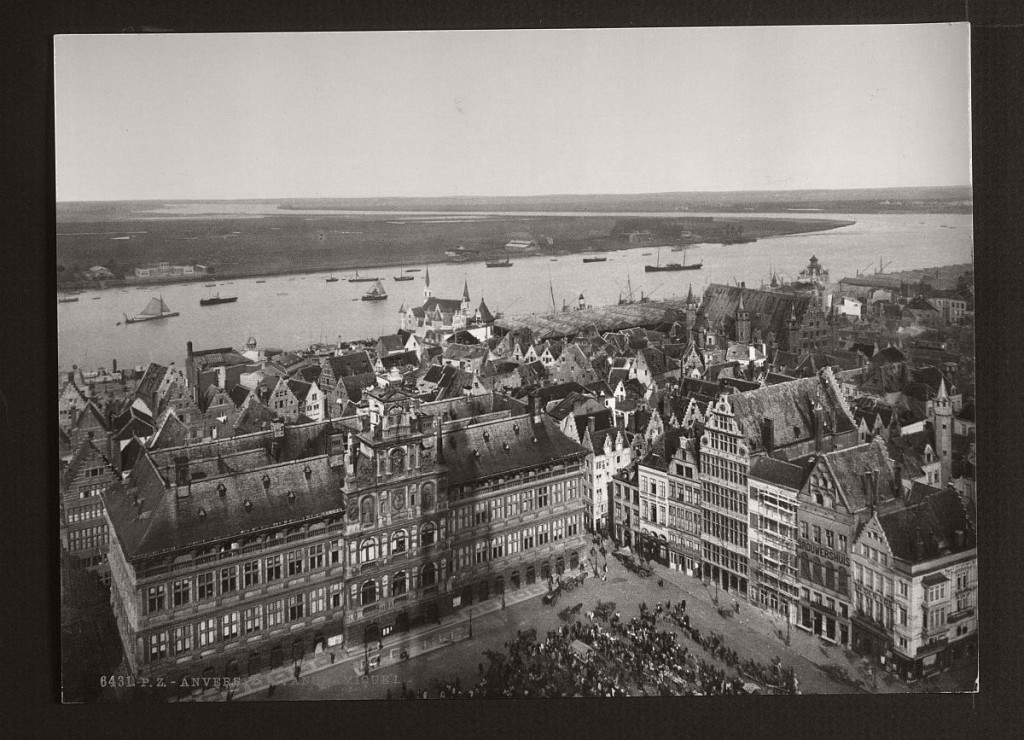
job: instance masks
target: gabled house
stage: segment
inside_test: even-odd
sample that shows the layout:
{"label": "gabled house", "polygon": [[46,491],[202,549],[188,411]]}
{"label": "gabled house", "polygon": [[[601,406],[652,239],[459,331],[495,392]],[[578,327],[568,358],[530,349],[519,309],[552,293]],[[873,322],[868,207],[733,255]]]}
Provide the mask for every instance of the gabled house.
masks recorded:
{"label": "gabled house", "polygon": [[958,659],[975,653],[978,624],[977,605],[977,544],[974,524],[954,490],[927,488],[900,508],[887,512],[875,512],[858,534],[852,552],[855,600],[853,649],[903,679],[912,681],[943,671]]}

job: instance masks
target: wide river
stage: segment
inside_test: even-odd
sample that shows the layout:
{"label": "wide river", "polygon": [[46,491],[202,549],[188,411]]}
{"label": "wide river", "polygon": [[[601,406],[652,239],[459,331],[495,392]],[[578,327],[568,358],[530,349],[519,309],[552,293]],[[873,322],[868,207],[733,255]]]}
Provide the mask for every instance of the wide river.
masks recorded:
{"label": "wide river", "polygon": [[[642,267],[660,258],[656,248],[639,248],[609,253],[607,262],[583,264],[581,255],[512,257],[513,267],[498,270],[481,264],[430,264],[431,289],[436,297],[459,298],[467,281],[474,308],[483,297],[491,310],[509,315],[548,312],[555,305],[575,305],[581,292],[589,306],[615,303],[630,290],[656,300],[684,296],[691,284],[696,294],[710,283],[744,282],[753,288],[768,280],[772,269],[790,280],[815,254],[834,280],[885,265],[888,272],[973,261],[972,216],[959,214],[813,214],[744,214],[750,216],[851,220],[855,225],[823,232],[767,238],[750,244],[695,246],[687,251],[686,262],[704,262],[700,271],[646,273]],[[120,367],[183,361],[188,340],[198,349],[228,346],[241,347],[251,335],[261,346],[291,349],[307,347],[312,343],[373,337],[397,330],[399,306],[422,303],[425,272],[414,273],[415,281],[393,282],[396,269],[362,271],[380,276],[389,296],[387,301],[365,302],[359,299],[373,283],[347,283],[352,272],[337,272],[338,282],[326,283],[327,273],[220,281],[214,289],[198,283],[138,287],[81,293],[77,302],[56,304],[59,369],[109,367],[114,358]],[[136,315],[157,294],[180,316],[157,321],[118,326],[123,314]],[[216,293],[239,297],[235,303],[200,308],[199,301]],[[660,249],[661,262],[681,261],[683,254]]]}

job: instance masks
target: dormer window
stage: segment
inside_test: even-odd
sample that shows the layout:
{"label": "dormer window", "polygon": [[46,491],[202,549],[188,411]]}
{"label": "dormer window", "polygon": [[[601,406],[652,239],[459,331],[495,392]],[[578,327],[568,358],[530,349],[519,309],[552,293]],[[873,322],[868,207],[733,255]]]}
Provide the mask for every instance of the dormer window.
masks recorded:
{"label": "dormer window", "polygon": [[243,505],[245,510],[246,510],[247,512],[252,510],[253,505],[250,499],[246,498]]}
{"label": "dormer window", "polygon": [[223,482],[218,484],[217,489],[218,494],[223,498],[226,494],[226,487]]}
{"label": "dormer window", "polygon": [[293,503],[295,501],[296,497],[294,491],[289,491],[287,495],[287,500],[288,498],[289,503]]}
{"label": "dormer window", "polygon": [[265,490],[269,490],[271,484],[271,480],[268,475],[265,474],[262,478],[262,483]]}
{"label": "dormer window", "polygon": [[198,511],[198,517],[201,518],[205,518],[206,516],[206,512],[204,508],[200,507]]}

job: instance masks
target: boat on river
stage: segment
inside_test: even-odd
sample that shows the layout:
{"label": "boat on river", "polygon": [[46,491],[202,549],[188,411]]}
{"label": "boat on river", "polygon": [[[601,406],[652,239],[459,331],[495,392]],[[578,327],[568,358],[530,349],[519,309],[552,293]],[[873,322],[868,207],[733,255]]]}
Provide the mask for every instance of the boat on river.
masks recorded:
{"label": "boat on river", "polygon": [[364,301],[377,301],[386,300],[388,296],[381,282],[378,280],[374,286],[360,299]]}
{"label": "boat on river", "polygon": [[410,281],[414,279],[414,276],[410,275],[405,275],[405,270],[403,269],[399,276],[393,276],[393,281]]}
{"label": "boat on river", "polygon": [[668,263],[665,265],[660,265],[660,249],[658,255],[658,261],[656,265],[645,265],[645,272],[676,271],[702,269],[703,263],[694,263],[689,265],[685,264],[685,250],[684,252],[683,263]]}
{"label": "boat on river", "polygon": [[220,297],[219,292],[216,296],[200,300],[200,305],[205,306],[216,305],[235,302],[238,300],[238,296],[228,297]]}
{"label": "boat on river", "polygon": [[494,259],[485,261],[486,268],[498,268],[511,267],[513,263],[510,262],[509,258],[506,254],[504,260],[498,259]]}
{"label": "boat on river", "polygon": [[583,257],[583,263],[594,263],[603,262],[607,261],[607,257]]}
{"label": "boat on river", "polygon": [[123,313],[125,324],[137,323],[179,316],[179,312],[172,312],[161,297],[153,297],[140,314],[133,317],[129,317]]}
{"label": "boat on river", "polygon": [[356,269],[355,273],[355,277],[348,278],[348,282],[352,283],[365,282],[375,282],[380,280],[376,277],[361,277]]}

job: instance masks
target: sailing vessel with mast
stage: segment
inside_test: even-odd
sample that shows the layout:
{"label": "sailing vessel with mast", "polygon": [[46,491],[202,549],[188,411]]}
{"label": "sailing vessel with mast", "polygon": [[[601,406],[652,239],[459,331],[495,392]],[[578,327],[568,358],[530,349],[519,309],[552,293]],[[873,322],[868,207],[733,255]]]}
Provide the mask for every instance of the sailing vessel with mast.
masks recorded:
{"label": "sailing vessel with mast", "polygon": [[358,268],[355,272],[355,277],[348,278],[348,282],[352,283],[363,282],[374,282],[380,280],[376,277],[359,277]]}
{"label": "sailing vessel with mast", "polygon": [[133,317],[129,317],[123,313],[125,324],[135,323],[179,316],[179,312],[172,312],[164,301],[161,296],[152,298],[143,311],[139,314]]}
{"label": "sailing vessel with mast", "polygon": [[702,262],[688,265],[685,264],[685,250],[684,252],[683,263],[668,263],[664,266],[660,265],[660,247],[658,253],[658,260],[656,265],[645,265],[645,272],[671,271],[692,270],[701,269],[703,265]]}
{"label": "sailing vessel with mast", "polygon": [[386,300],[388,296],[381,282],[378,280],[371,290],[366,293],[361,299],[364,301],[377,301]]}
{"label": "sailing vessel with mast", "polygon": [[393,276],[393,281],[410,281],[414,279],[414,276],[405,274],[406,270],[403,268],[401,271],[399,276]]}

